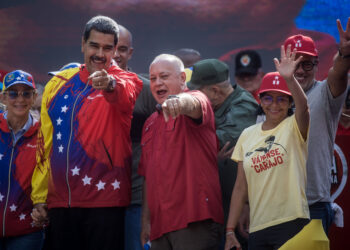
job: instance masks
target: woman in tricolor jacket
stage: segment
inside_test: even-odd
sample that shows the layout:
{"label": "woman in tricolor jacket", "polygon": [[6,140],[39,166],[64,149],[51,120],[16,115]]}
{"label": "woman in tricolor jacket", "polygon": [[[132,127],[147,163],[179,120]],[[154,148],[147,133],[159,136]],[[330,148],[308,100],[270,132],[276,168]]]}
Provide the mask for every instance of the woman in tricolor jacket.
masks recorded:
{"label": "woman in tricolor jacket", "polygon": [[36,163],[36,144],[38,128],[38,121],[33,118],[29,111],[33,104],[37,96],[35,88],[35,84],[32,76],[24,71],[17,70],[7,74],[4,79],[4,89],[2,93],[4,102],[7,108],[5,112],[0,114],[0,220],[1,224],[0,233],[0,250],[19,250],[23,249],[30,250],[36,250],[41,249],[44,237],[43,230],[34,226],[31,214],[33,205],[30,198],[31,190],[31,179]]}

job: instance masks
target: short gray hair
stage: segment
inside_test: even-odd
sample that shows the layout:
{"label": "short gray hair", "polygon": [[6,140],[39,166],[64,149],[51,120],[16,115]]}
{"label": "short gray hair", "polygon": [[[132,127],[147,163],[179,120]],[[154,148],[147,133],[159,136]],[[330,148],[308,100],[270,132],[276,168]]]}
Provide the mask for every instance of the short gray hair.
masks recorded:
{"label": "short gray hair", "polygon": [[167,61],[174,62],[179,71],[180,72],[184,72],[184,65],[180,58],[177,57],[177,56],[169,54],[161,54],[156,57],[155,58],[150,65],[151,66],[153,64],[158,62],[159,61]]}

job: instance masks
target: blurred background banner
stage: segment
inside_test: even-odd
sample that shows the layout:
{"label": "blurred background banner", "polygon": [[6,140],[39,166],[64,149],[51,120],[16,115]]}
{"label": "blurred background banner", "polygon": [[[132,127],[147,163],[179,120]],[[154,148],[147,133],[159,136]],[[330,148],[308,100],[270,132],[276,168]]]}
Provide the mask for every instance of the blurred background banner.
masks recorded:
{"label": "blurred background banner", "polygon": [[37,81],[43,83],[48,80],[47,72],[59,69],[63,65],[72,61],[82,62],[81,45],[81,37],[85,23],[93,16],[98,14],[107,15],[115,19],[119,23],[127,27],[133,33],[135,53],[129,64],[136,73],[148,72],[148,66],[154,57],[161,53],[171,53],[180,48],[192,48],[197,50],[201,53],[203,58],[219,58],[229,63],[232,68],[234,55],[242,48],[250,48],[258,50],[263,59],[263,68],[265,72],[274,70],[272,58],[279,55],[279,47],[287,36],[298,33],[312,36],[319,48],[321,61],[318,79],[325,77],[336,49],[335,39],[338,39],[336,24],[336,18],[340,18],[345,26],[347,16],[350,12],[349,0],[297,0],[293,1],[273,0],[258,1],[252,0],[176,0],[87,0],[83,1],[73,0],[0,0],[0,69],[8,71],[18,68],[31,72]]}

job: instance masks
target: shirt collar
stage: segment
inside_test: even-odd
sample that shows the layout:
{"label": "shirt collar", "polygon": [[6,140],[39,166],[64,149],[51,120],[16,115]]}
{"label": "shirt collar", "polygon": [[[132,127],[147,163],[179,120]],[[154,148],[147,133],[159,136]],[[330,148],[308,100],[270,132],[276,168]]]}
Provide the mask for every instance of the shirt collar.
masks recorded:
{"label": "shirt collar", "polygon": [[[33,119],[30,113],[28,115],[28,119],[26,123],[24,125],[17,133],[22,132],[23,134],[29,130],[33,123]],[[7,117],[8,111],[5,111],[3,115],[4,119],[7,120]],[[12,128],[9,127],[11,131],[12,131]]]}

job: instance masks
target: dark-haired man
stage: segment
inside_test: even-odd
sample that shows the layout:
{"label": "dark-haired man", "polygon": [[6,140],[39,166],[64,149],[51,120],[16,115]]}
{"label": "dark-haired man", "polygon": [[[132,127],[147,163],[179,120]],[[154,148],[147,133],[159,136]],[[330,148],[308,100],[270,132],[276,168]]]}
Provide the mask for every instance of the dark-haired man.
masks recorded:
{"label": "dark-haired man", "polygon": [[181,60],[183,63],[185,68],[188,68],[193,66],[193,64],[194,64],[200,60],[201,60],[201,54],[196,50],[189,48],[182,48],[174,52],[174,55],[181,59]]}
{"label": "dark-haired man", "polygon": [[324,229],[327,234],[333,218],[333,213],[330,202],[331,202],[330,190],[331,186],[331,171],[334,143],[338,123],[343,103],[345,102],[347,83],[347,74],[350,68],[350,17],[347,23],[346,30],[344,31],[339,20],[337,20],[337,25],[340,39],[339,50],[334,58],[333,65],[328,74],[328,78],[321,82],[315,80],[318,63],[318,51],[312,38],[299,34],[287,38],[284,43],[285,49],[289,45],[297,51],[297,57],[303,57],[296,69],[294,75],[306,94],[310,111],[310,129],[308,149],[307,170],[307,188],[306,193],[309,204],[310,215],[311,219],[322,219]]}
{"label": "dark-haired man", "polygon": [[262,64],[260,55],[254,50],[243,50],[237,54],[235,58],[235,82],[253,95],[257,102],[260,102],[257,92],[261,84],[264,73],[262,70]]}
{"label": "dark-haired man", "polygon": [[84,55],[84,64],[77,68],[72,68],[62,71],[53,77],[46,86],[43,96],[41,115],[41,127],[37,152],[38,163],[32,181],[32,199],[35,206],[32,217],[39,224],[45,217],[45,203],[48,207],[50,223],[49,235],[51,243],[50,249],[123,249],[124,235],[124,208],[129,205],[131,189],[130,180],[131,149],[130,132],[132,113],[136,98],[142,87],[142,83],[135,74],[124,71],[112,63],[118,41],[118,24],[110,18],[103,16],[96,16],[89,20],[85,27],[82,43],[82,51]]}
{"label": "dark-haired man", "polygon": [[[137,76],[142,80],[143,84],[142,90],[137,99],[134,108],[130,134],[132,143],[132,171],[131,175],[132,179],[132,196],[131,203],[127,208],[125,214],[125,250],[143,250],[140,240],[141,226],[141,212],[142,200],[143,178],[142,176],[138,175],[137,170],[141,154],[141,135],[143,126],[146,120],[155,110],[156,102],[151,93],[149,80],[139,75]],[[131,71],[127,64],[131,58],[133,53],[132,34],[126,27],[119,25],[119,36],[116,53],[114,59],[120,68],[126,71]]]}

